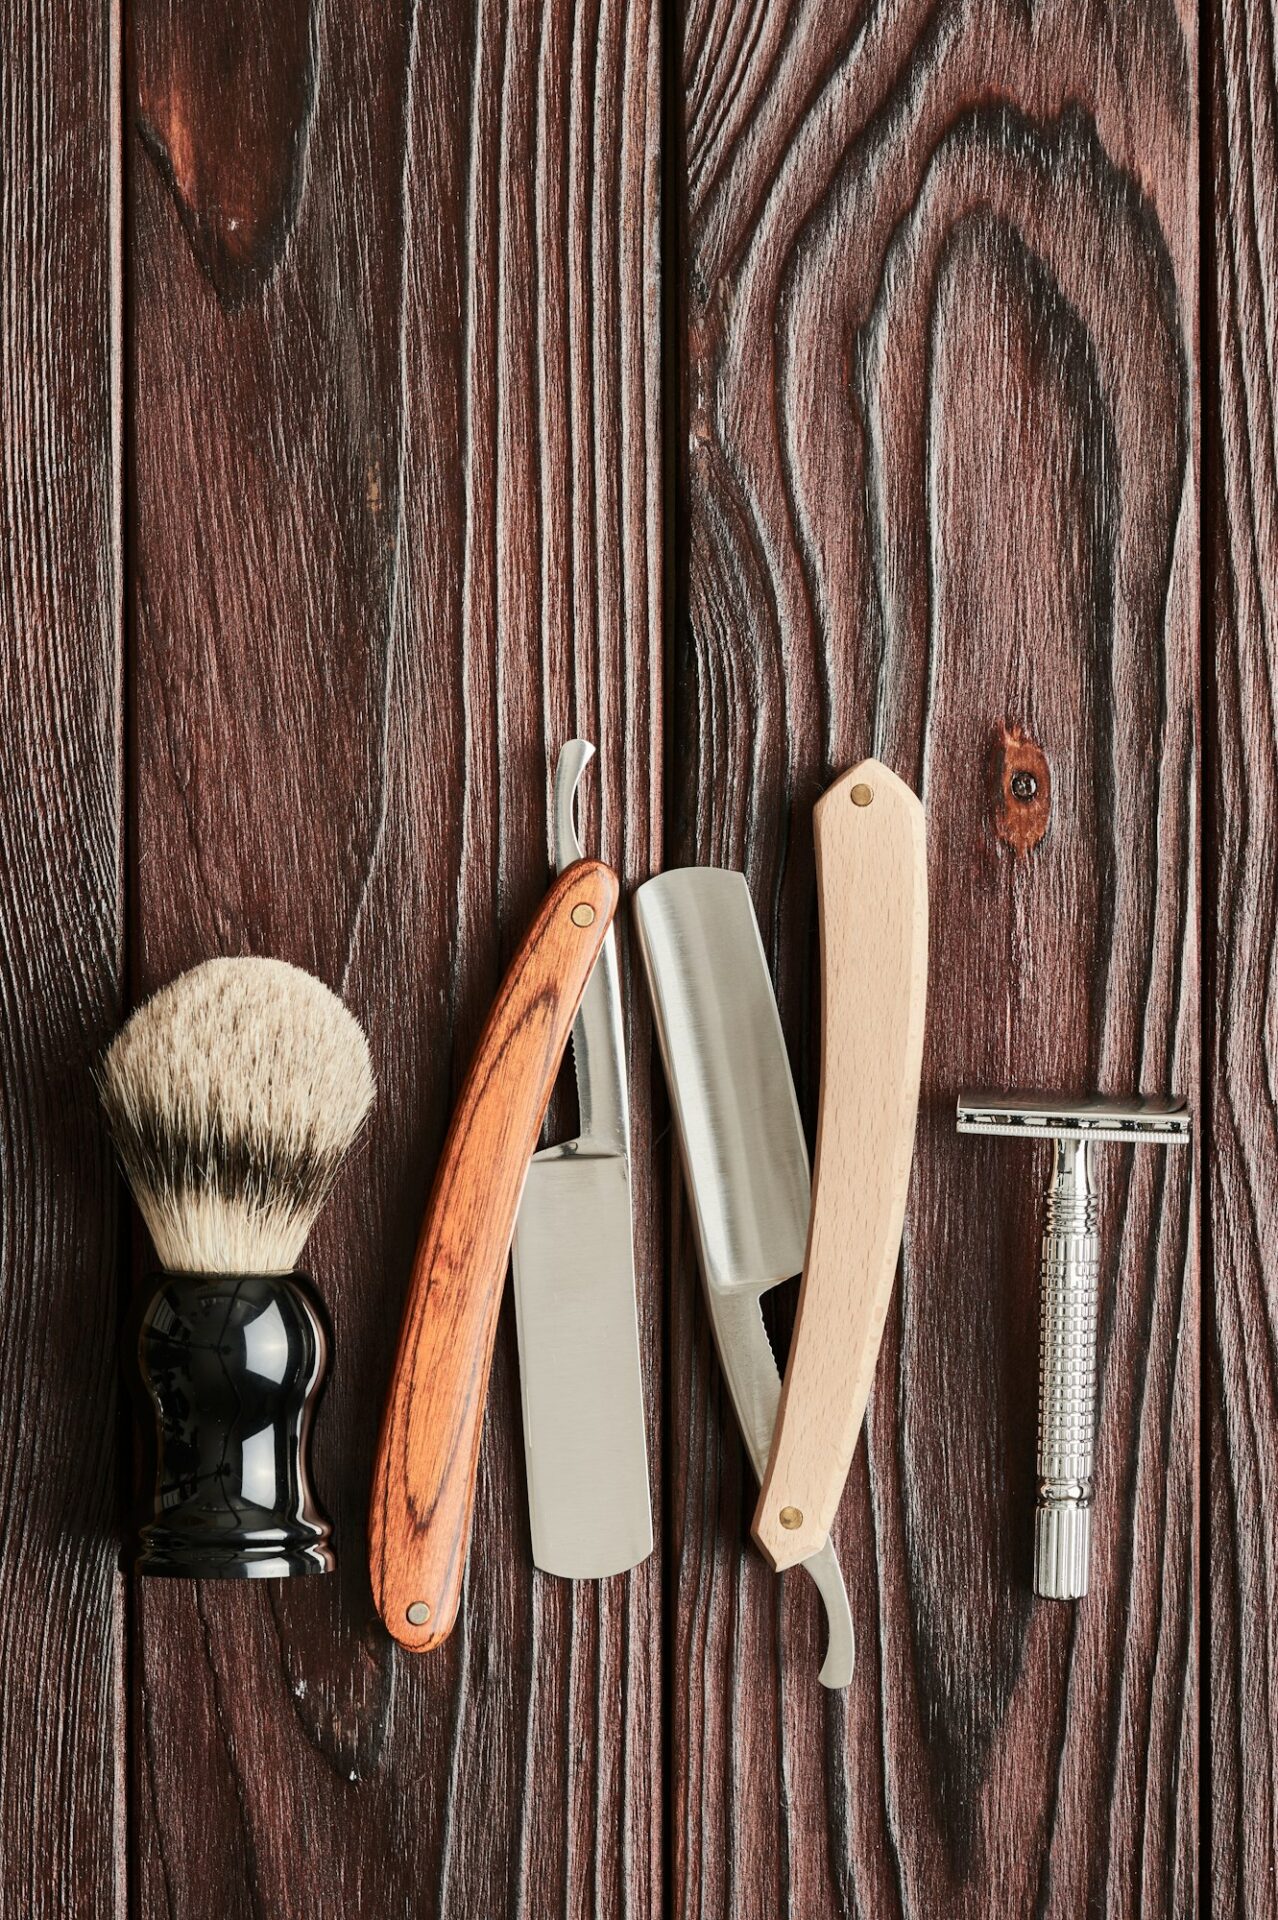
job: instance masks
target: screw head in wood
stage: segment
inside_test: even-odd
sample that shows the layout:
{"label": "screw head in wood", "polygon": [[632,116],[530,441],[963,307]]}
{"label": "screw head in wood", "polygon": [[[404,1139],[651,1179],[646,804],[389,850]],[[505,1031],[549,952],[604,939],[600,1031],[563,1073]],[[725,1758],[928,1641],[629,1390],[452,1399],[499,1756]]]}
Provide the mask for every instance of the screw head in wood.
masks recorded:
{"label": "screw head in wood", "polygon": [[779,1516],[781,1526],[788,1530],[796,1530],[802,1525],[803,1515],[800,1510],[792,1506],[786,1506],[781,1509]]}
{"label": "screw head in wood", "polygon": [[592,925],[596,917],[594,908],[587,903],[582,902],[572,908],[570,916],[572,923],[579,928],[586,928]]}
{"label": "screw head in wood", "polygon": [[422,1601],[418,1601],[409,1605],[406,1611],[406,1616],[409,1623],[415,1626],[425,1625],[430,1620],[431,1610],[430,1605]]}
{"label": "screw head in wood", "polygon": [[850,797],[853,804],[859,807],[865,807],[871,804],[873,797],[873,789],[866,783],[857,783],[851,788]]}

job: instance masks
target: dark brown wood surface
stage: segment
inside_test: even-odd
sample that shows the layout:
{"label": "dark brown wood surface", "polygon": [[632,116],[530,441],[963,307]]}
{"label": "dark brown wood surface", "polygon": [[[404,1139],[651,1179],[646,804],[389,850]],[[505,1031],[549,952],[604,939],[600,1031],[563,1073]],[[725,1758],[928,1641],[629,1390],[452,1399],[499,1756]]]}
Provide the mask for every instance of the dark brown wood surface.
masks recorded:
{"label": "dark brown wood surface", "polygon": [[1213,1913],[1221,1920],[1271,1920],[1278,1912],[1278,1652],[1271,1620],[1278,1586],[1278,1509],[1271,1491],[1278,1432],[1278,1357],[1275,1352],[1274,1249],[1278,1242],[1278,1132],[1272,1092],[1272,970],[1278,895],[1274,870],[1275,700],[1274,591],[1278,576],[1278,474],[1275,469],[1273,366],[1278,349],[1278,158],[1274,146],[1278,41],[1272,5],[1215,0],[1209,13],[1205,86],[1213,239],[1204,276],[1205,456],[1212,649],[1207,708],[1210,777],[1205,799],[1207,951],[1212,958],[1206,1011],[1211,1170],[1208,1192],[1212,1283],[1207,1349],[1210,1505],[1210,1861]]}
{"label": "dark brown wood surface", "polygon": [[103,1920],[125,1915],[124,1586],[116,1567],[116,1525],[122,1482],[116,1351],[119,1293],[117,1186],[89,1072],[118,1019],[123,941],[121,834],[121,609],[118,369],[119,263],[115,8],[72,0],[14,0],[0,7],[0,288],[0,921],[0,1915],[9,1920],[47,1914]]}
{"label": "dark brown wood surface", "polygon": [[[1205,881],[1218,1015],[1209,1030],[1212,1298],[1203,1370],[1189,1159],[1117,1152],[1106,1161],[1095,1590],[1076,1611],[1031,1597],[1037,1226],[1044,1153],[953,1135],[954,1095],[980,1081],[1196,1091],[1199,30],[1191,0],[405,0],[139,0],[131,7],[0,3],[5,297],[0,305],[5,641],[0,819],[0,1915],[5,1920],[313,1920],[316,1915],[673,1920],[1193,1913],[1202,1786],[1219,1914],[1278,1914],[1271,1468],[1278,1432],[1269,1276],[1275,1146],[1266,1018],[1274,927],[1272,690],[1275,28],[1271,0],[1210,0],[1204,81],[1214,219],[1205,327],[1211,616]],[[903,1271],[837,1532],[860,1660],[846,1698],[819,1689],[820,1623],[810,1582],[774,1576],[748,1539],[755,1494],[710,1344],[625,920],[637,1241],[658,1554],[601,1588],[542,1579],[530,1566],[513,1311],[501,1311],[463,1611],[438,1653],[401,1654],[375,1617],[364,1546],[375,1438],[421,1216],[451,1107],[507,960],[548,883],[549,772],[571,733],[599,743],[581,838],[632,886],[664,863],[710,859],[748,872],[810,1123],[819,1053],[812,805],[840,770],[873,751],[920,790],[929,814],[933,986]],[[341,990],[370,1033],[381,1090],[376,1117],[308,1252],[336,1339],[314,1447],[319,1493],[336,1522],[337,1576],[279,1586],[122,1582],[115,1571],[126,1493],[116,1322],[148,1251],[119,1206],[87,1069],[126,1001],[211,953],[279,953]],[[1211,1743],[1199,1771],[1199,1397],[1209,1384]]]}
{"label": "dark brown wood surface", "polygon": [[[138,3],[127,92],[133,565],[134,991],[143,991],[208,952],[270,951],[311,968],[342,991],[369,1031],[381,1093],[372,1131],[315,1233],[309,1260],[335,1325],[334,1357],[314,1439],[317,1483],[335,1521],[338,1575],[278,1589],[150,1586],[138,1593],[131,1754],[137,1913],[149,1916],[648,1915],[660,1909],[660,1554],[627,1578],[577,1587],[535,1575],[530,1564],[512,1302],[499,1325],[463,1615],[445,1647],[426,1657],[394,1650],[373,1611],[364,1541],[374,1444],[417,1234],[450,1107],[503,969],[548,883],[549,776],[560,742],[578,732],[600,745],[581,838],[632,883],[658,863],[661,780],[658,25],[648,0],[621,7]],[[662,1255],[651,1170],[646,1024],[633,1022],[637,1241],[654,1470],[658,1487]]]}
{"label": "dark brown wood surface", "polygon": [[[672,855],[746,867],[810,1113],[814,1089],[812,804],[834,775],[872,750],[920,791],[929,815],[932,980],[916,1167],[898,1293],[836,1537],[848,1576],[861,1664],[847,1700],[822,1695],[814,1598],[743,1551],[751,1496],[685,1253],[672,1279],[669,1577],[678,1581],[673,1653],[672,1906],[701,1920],[777,1915],[1189,1914],[1196,1901],[1198,1310],[1188,1160],[1115,1153],[1106,1160],[1094,1592],[1077,1610],[1031,1598],[1037,1215],[1046,1159],[1033,1148],[955,1138],[954,1096],[973,1083],[1195,1091],[1195,704],[1198,580],[1194,377],[1197,249],[1196,22],[1188,4],[900,6],[689,0],[681,34],[686,553],[673,676]],[[1027,803],[1011,787],[1014,769],[1036,776]]]}

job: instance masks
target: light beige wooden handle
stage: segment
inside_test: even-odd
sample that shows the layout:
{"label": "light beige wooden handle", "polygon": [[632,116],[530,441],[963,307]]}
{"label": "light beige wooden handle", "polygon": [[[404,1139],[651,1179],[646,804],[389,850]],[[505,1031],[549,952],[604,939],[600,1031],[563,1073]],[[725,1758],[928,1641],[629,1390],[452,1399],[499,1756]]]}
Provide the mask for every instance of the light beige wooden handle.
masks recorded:
{"label": "light beige wooden handle", "polygon": [[862,1424],[898,1259],[915,1130],[924,1027],[927,966],[926,838],[922,806],[910,789],[877,761],[867,760],[839,779],[814,808],[814,829],[821,935],[822,997],[822,1074],[811,1216],[798,1314],[771,1451],[754,1519],[754,1538],[778,1570],[806,1560],[821,1547],[832,1526]]}

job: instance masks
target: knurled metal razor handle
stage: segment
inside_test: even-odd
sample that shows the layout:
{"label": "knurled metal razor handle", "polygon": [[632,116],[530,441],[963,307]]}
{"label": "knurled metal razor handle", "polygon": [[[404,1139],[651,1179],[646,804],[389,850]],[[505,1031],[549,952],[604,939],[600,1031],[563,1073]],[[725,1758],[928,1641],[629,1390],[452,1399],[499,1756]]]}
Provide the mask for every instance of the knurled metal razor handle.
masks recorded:
{"label": "knurled metal razor handle", "polygon": [[1041,1317],[1038,1440],[1038,1494],[1035,1527],[1034,1588],[1043,1597],[1075,1599],[1087,1593],[1090,1562],[1091,1512],[1096,1386],[1096,1338],[1099,1247],[1091,1145],[1079,1141],[1056,1140],[1052,1180],[1046,1192],[1046,1224],[1041,1253]]}
{"label": "knurled metal razor handle", "polygon": [[1054,1172],[1046,1194],[1046,1217],[1041,1254],[1041,1321],[1034,1589],[1040,1596],[1071,1601],[1087,1594],[1090,1570],[1093,1457],[1096,1414],[1097,1297],[1100,1259],[1094,1156],[1097,1144],[1184,1145],[1190,1138],[1190,1116],[1184,1100],[1033,1092],[961,1093],[956,1118],[959,1133],[1054,1141]]}

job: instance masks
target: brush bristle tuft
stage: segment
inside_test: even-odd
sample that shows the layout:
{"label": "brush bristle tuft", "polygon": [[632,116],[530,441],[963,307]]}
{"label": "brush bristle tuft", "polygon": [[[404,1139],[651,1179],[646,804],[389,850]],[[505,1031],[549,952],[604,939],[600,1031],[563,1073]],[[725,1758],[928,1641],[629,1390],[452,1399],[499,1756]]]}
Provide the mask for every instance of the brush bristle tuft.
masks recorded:
{"label": "brush bristle tuft", "polygon": [[367,1042],[359,1023],[323,983],[289,963],[263,958],[223,958],[200,964],[159,991],[134,1013],[109,1048],[97,1079],[120,1160],[163,1267],[170,1272],[275,1273],[295,1270],[307,1236],[374,1101],[374,1084]]}

